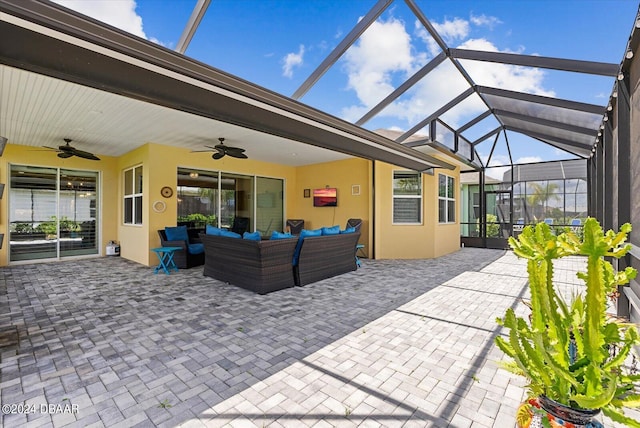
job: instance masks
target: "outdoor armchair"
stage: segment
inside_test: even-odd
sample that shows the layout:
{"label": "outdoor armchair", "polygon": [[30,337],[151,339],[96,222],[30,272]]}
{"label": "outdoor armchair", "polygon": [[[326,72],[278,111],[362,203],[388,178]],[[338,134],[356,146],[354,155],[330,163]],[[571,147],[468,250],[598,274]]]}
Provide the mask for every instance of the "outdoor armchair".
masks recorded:
{"label": "outdoor armchair", "polygon": [[293,235],[299,235],[304,228],[304,223],[305,223],[303,219],[287,219],[286,223],[286,227],[288,228],[290,233]]}
{"label": "outdoor armchair", "polygon": [[178,239],[174,236],[169,239],[167,237],[167,231],[164,229],[158,230],[158,234],[161,242],[161,246],[166,247],[181,247],[183,251],[176,251],[173,258],[177,267],[181,269],[190,268],[196,266],[203,265],[205,258],[203,245],[198,237],[193,235],[187,235],[186,225],[170,229],[179,229],[184,228],[186,239],[183,235],[178,237],[184,239]]}

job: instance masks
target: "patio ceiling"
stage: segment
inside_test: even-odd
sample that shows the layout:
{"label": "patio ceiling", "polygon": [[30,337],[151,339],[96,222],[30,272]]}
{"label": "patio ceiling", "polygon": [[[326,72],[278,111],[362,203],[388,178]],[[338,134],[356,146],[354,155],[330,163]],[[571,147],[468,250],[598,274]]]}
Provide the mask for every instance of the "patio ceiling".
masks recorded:
{"label": "patio ceiling", "polygon": [[[203,64],[158,45],[49,2],[0,0],[0,59],[1,105],[0,128],[11,144],[60,146],[63,138],[72,138],[80,149],[104,155],[118,156],[149,142],[195,149],[217,142],[217,137],[225,137],[229,144],[244,147],[252,159],[291,165],[302,165],[352,157],[380,160],[419,171],[435,168],[453,169],[452,165],[423,152],[399,144],[385,137]],[[192,156],[209,156],[201,152]]]}

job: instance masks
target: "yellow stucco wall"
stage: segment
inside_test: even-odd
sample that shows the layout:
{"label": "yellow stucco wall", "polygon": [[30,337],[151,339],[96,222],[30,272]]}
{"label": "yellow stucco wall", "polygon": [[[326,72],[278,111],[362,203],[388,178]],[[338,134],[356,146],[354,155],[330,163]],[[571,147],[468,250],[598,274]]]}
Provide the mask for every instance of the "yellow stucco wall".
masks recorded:
{"label": "yellow stucco wall", "polygon": [[[370,247],[369,241],[371,185],[370,187],[371,162],[363,159],[349,159],[339,161],[315,164],[297,168],[295,189],[288,197],[294,203],[288,218],[294,218],[305,219],[305,229],[315,229],[325,226],[339,225],[343,230],[349,218],[361,218],[363,223],[359,242],[365,245],[365,254]],[[338,196],[338,205],[334,207],[314,207],[312,194],[314,189],[324,188],[328,186],[337,188]],[[360,195],[353,195],[352,186],[359,186]],[[304,189],[310,189],[311,197],[304,199]]]}
{"label": "yellow stucco wall", "polygon": [[2,157],[0,157],[0,182],[5,183],[6,187],[3,197],[0,203],[0,232],[5,234],[3,246],[0,252],[0,266],[7,266],[9,259],[8,249],[9,231],[9,213],[8,208],[10,171],[9,164],[44,167],[65,168],[99,172],[101,181],[98,204],[100,216],[98,233],[100,254],[104,253],[107,242],[117,237],[117,229],[118,207],[114,202],[118,199],[117,187],[110,185],[118,180],[117,169],[117,159],[100,155],[101,161],[94,161],[73,157],[65,159],[58,158],[54,152],[35,147],[7,144]]}
{"label": "yellow stucco wall", "polygon": [[[151,253],[149,249],[160,246],[160,242],[157,231],[167,226],[177,224],[177,171],[178,167],[212,171],[216,171],[283,179],[285,180],[285,195],[291,195],[294,191],[296,168],[248,159],[238,159],[227,156],[219,160],[213,160],[210,153],[193,153],[186,149],[156,144],[147,144],[139,149],[126,155],[127,162],[121,164],[123,169],[127,166],[133,166],[135,162],[142,163],[145,171],[144,194],[149,196],[144,199],[143,221],[148,229],[142,233],[142,243],[138,242],[136,236],[121,235],[122,253],[124,257],[126,245],[132,245],[132,250],[143,257],[131,258],[143,264],[151,265],[158,264],[155,254]],[[163,186],[170,186],[174,191],[173,197],[168,198],[161,197],[160,191]],[[163,201],[166,205],[166,209],[162,214],[153,210],[153,204],[157,201]],[[293,202],[285,196],[285,216],[293,210]]]}
{"label": "yellow stucco wall", "polygon": [[[441,256],[458,250],[460,229],[459,222],[460,205],[459,200],[459,169],[451,171],[436,169],[434,175],[422,174],[422,186],[423,190],[422,207],[423,218],[420,224],[393,224],[393,171],[400,171],[407,170],[402,168],[380,162],[375,162],[375,187],[376,191],[375,222],[375,257],[379,259],[407,259],[430,258]],[[438,177],[440,173],[454,177],[456,189],[454,193],[456,200],[456,222],[452,224],[438,224]]]}
{"label": "yellow stucco wall", "polygon": [[[423,174],[423,219],[420,225],[392,225],[392,171],[403,169],[380,162],[375,162],[375,173],[371,160],[353,159],[295,167],[256,161],[251,159],[243,160],[228,157],[215,161],[206,153],[193,153],[185,149],[149,143],[118,158],[101,156],[102,161],[90,161],[77,158],[61,159],[47,151],[38,151],[33,148],[8,144],[0,161],[0,182],[9,183],[8,163],[38,166],[68,168],[100,172],[100,192],[99,251],[103,256],[108,240],[118,240],[121,246],[121,256],[145,265],[154,265],[158,262],[150,249],[159,246],[157,230],[177,223],[177,167],[278,178],[285,180],[285,218],[303,218],[307,229],[338,225],[343,228],[348,218],[360,218],[364,221],[360,243],[365,244],[365,253],[370,256],[374,246],[372,240],[375,235],[375,258],[432,258],[456,251],[459,247],[459,224],[438,224],[437,174],[441,172],[454,177],[456,185],[455,195],[458,199],[459,171],[436,170],[435,176]],[[138,165],[143,165],[143,222],[141,226],[123,224],[123,171]],[[313,207],[313,198],[304,198],[304,189],[323,188],[327,186],[338,188],[338,207]],[[5,242],[0,252],[0,266],[8,265],[8,191],[0,202],[0,233],[5,233]],[[174,189],[174,195],[169,198],[161,197],[160,190],[164,185]],[[166,204],[165,212],[154,211],[153,204],[160,200]],[[460,216],[460,202],[456,201],[456,220]],[[360,195],[353,194],[353,186],[359,186]],[[375,185],[375,208],[373,201],[373,186]]]}
{"label": "yellow stucco wall", "polygon": [[[117,189],[117,196],[114,202],[118,205],[118,213],[117,222],[118,228],[117,239],[120,244],[120,256],[142,264],[149,265],[150,255],[149,237],[152,229],[150,228],[149,219],[150,204],[148,195],[152,186],[149,174],[154,169],[150,167],[150,162],[149,145],[145,145],[122,156],[118,160],[117,173],[117,179],[113,184]],[[123,204],[124,186],[123,171],[140,165],[143,167],[143,202],[142,225],[131,225],[123,223]],[[154,183],[153,188],[157,185]]]}

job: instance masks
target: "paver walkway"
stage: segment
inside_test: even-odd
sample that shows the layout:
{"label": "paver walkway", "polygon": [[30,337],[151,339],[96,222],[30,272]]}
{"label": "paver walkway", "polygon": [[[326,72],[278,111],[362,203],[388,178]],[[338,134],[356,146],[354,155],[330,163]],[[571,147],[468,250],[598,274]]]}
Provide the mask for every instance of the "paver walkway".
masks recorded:
{"label": "paver walkway", "polygon": [[[0,349],[0,396],[3,404],[26,402],[35,413],[3,415],[2,427],[88,426],[286,427],[513,427],[515,409],[523,396],[523,381],[496,367],[502,356],[492,343],[500,331],[494,322],[509,306],[525,311],[519,299],[526,296],[526,274],[523,262],[503,251],[466,248],[454,254],[434,260],[388,261],[365,260],[360,270],[303,287],[289,289],[261,296],[203,276],[201,267],[167,275],[153,275],[151,269],[116,257],[7,267],[0,270],[0,327],[17,326],[21,345]],[[573,257],[556,269],[556,279],[566,284],[567,293],[576,287],[575,271],[583,261]]]}

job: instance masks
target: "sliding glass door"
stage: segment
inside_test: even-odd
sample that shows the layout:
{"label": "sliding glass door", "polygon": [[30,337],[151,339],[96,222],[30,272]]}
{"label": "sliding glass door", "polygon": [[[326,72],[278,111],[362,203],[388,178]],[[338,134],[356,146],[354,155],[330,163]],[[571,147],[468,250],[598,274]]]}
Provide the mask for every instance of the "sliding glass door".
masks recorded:
{"label": "sliding glass door", "polygon": [[[253,195],[254,177],[236,174],[225,173],[221,173],[221,194],[220,227],[234,229],[234,221],[238,218],[245,219],[243,225],[246,224],[246,231],[250,231],[254,230],[255,221],[254,216],[254,200]],[[243,226],[235,231],[244,230]]]}
{"label": "sliding glass door", "polygon": [[256,177],[256,229],[260,232],[262,236],[270,236],[273,231],[284,231],[284,212],[283,214],[284,204],[283,198],[284,192],[284,185],[283,180],[270,178]]}
{"label": "sliding glass door", "polygon": [[178,168],[177,174],[178,192],[178,224],[183,224],[191,228],[203,229],[208,224],[237,231],[258,231],[264,236],[269,236],[273,230],[283,231],[284,225],[284,180],[280,179],[221,172]]}
{"label": "sliding glass door", "polygon": [[98,172],[51,168],[12,165],[10,174],[9,209],[9,243],[10,261],[18,261],[44,259],[53,259],[70,256],[98,254],[97,225],[98,216],[97,203],[98,197],[97,190]]}
{"label": "sliding glass door", "polygon": [[78,255],[97,254],[98,250],[96,235],[97,231],[96,223],[97,215],[97,192],[98,172],[77,171],[60,169],[59,215],[59,231],[60,253],[61,257]]}

